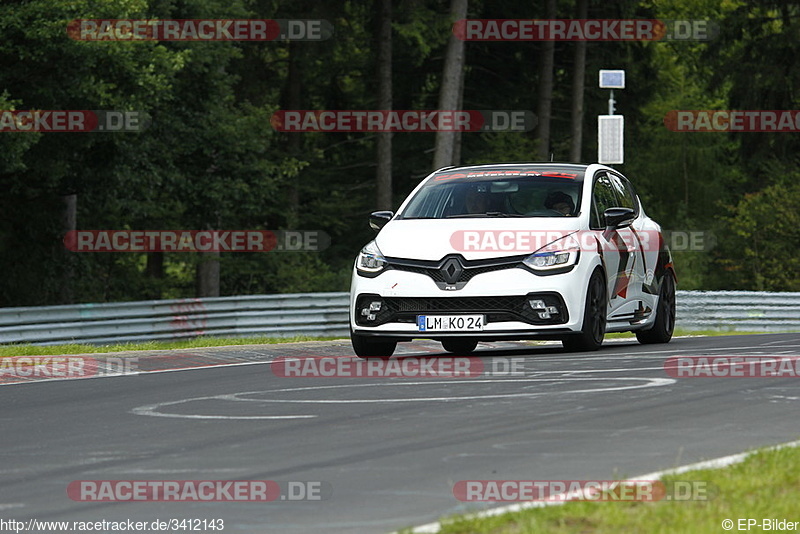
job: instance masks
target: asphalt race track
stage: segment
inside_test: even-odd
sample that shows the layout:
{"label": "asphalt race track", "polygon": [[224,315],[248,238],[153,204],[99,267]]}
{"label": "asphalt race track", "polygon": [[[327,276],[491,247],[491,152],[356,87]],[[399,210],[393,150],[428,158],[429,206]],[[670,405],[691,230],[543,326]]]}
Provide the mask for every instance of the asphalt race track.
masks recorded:
{"label": "asphalt race track", "polygon": [[[482,343],[476,353],[485,372],[465,378],[423,377],[280,377],[269,362],[284,356],[353,356],[348,341],[217,348],[142,354],[135,362],[140,374],[86,379],[5,381],[0,390],[0,518],[89,521],[196,519],[223,519],[226,533],[298,532],[384,533],[489,505],[459,502],[451,490],[458,480],[577,480],[625,478],[799,438],[797,378],[671,378],[663,366],[672,356],[800,356],[800,333],[675,339],[670,344],[643,346],[633,341],[609,341],[596,353],[564,353],[559,344]],[[82,502],[69,499],[67,485],[79,480],[269,480],[279,482],[320,482],[322,500],[255,502]],[[395,357],[444,355],[436,342],[401,344]],[[169,372],[146,372],[177,367],[196,368]],[[516,373],[504,373],[512,362],[517,364]]]}

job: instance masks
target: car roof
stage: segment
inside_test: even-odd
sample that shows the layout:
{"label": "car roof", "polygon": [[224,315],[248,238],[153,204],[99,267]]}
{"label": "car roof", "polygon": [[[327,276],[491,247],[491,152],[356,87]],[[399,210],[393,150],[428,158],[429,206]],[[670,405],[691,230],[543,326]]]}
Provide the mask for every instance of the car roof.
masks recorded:
{"label": "car roof", "polygon": [[577,170],[584,170],[593,164],[581,164],[557,162],[499,162],[497,163],[492,163],[468,165],[454,166],[443,167],[437,171],[448,170],[456,170],[477,169],[497,167],[506,167],[510,166],[517,167],[542,168],[548,167],[569,168]]}
{"label": "car roof", "polygon": [[503,163],[497,163],[444,167],[434,172],[431,176],[441,173],[463,173],[478,172],[495,169],[516,170],[527,172],[570,172],[576,174],[575,181],[582,181],[585,174],[591,167],[604,167],[596,164],[555,163],[557,162],[523,162],[509,163],[505,162]]}

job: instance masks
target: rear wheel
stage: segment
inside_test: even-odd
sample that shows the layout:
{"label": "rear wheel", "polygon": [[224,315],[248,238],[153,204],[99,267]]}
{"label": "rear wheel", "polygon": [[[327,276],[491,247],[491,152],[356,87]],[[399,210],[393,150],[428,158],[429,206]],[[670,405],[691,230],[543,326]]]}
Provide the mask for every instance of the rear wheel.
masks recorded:
{"label": "rear wheel", "polygon": [[675,281],[672,272],[666,270],[659,295],[659,299],[657,307],[656,316],[653,327],[645,331],[636,332],[636,336],[638,341],[643,344],[649,344],[666,343],[670,341],[674,331],[676,312]]}
{"label": "rear wheel", "polygon": [[393,340],[388,340],[383,338],[358,335],[351,330],[350,333],[351,343],[356,355],[364,359],[373,358],[387,359],[391,357],[396,348],[397,342]]}
{"label": "rear wheel", "polygon": [[452,338],[442,340],[441,343],[445,351],[457,354],[468,354],[474,351],[477,346],[478,342],[477,340],[473,340],[469,338]]}
{"label": "rear wheel", "polygon": [[602,344],[605,335],[606,319],[606,285],[601,270],[595,270],[588,284],[582,329],[580,333],[562,338],[562,344],[567,351],[591,351],[598,350]]}

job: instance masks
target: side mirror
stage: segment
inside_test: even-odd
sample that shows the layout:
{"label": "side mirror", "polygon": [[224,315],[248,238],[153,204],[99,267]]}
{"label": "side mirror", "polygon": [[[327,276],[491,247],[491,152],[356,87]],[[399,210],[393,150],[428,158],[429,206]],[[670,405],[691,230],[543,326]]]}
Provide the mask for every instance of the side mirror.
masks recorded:
{"label": "side mirror", "polygon": [[392,218],[395,214],[391,211],[377,211],[370,214],[369,225],[373,230],[378,231],[384,227]]}
{"label": "side mirror", "polygon": [[613,229],[629,227],[636,218],[636,214],[633,209],[621,207],[616,207],[605,210],[604,214],[606,226],[606,229],[613,230]]}

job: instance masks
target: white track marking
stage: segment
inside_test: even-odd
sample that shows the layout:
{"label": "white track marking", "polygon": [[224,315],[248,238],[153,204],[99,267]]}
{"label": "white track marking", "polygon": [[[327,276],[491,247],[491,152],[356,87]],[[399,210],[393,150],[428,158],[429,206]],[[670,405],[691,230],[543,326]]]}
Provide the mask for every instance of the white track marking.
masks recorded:
{"label": "white track marking", "polygon": [[10,386],[24,384],[31,384],[45,382],[55,382],[96,379],[125,377],[186,371],[215,369],[225,367],[233,367],[251,365],[261,365],[274,363],[271,359],[270,361],[242,362],[237,362],[221,364],[216,364],[200,366],[193,366],[182,368],[165,369],[159,370],[126,372],[103,375],[79,377],[55,377],[38,380],[29,380],[14,382],[0,383],[0,386]]}
{"label": "white track marking", "polygon": [[651,370],[666,370],[662,365],[657,367],[643,367],[627,368],[605,369],[597,369],[581,370],[583,369],[571,370],[566,369],[555,371],[541,371],[533,369],[529,370],[537,375],[558,374],[570,375],[573,374],[596,373],[621,372],[635,372]]}
{"label": "white track marking", "polygon": [[287,415],[279,416],[273,415],[245,416],[208,415],[186,414],[176,414],[164,413],[157,411],[161,407],[182,404],[190,402],[206,400],[216,400],[221,396],[203,397],[193,398],[136,407],[130,411],[136,415],[159,417],[191,419],[243,420],[280,420],[303,419],[316,418],[318,415]]}
{"label": "white track marking", "polygon": [[[696,352],[715,351],[735,351],[750,349],[763,349],[763,347],[776,341],[755,346],[722,348],[682,349],[655,351],[644,351],[620,353],[616,352],[602,352],[582,357],[569,357],[566,352],[550,355],[539,355],[534,352],[529,352],[525,357],[532,357],[539,361],[555,362],[559,361],[570,362],[578,362],[586,360],[606,359],[610,358],[633,359],[642,355],[675,354],[684,354],[688,356],[704,356]],[[119,373],[107,375],[69,378],[49,378],[42,380],[29,380],[14,382],[0,382],[0,386],[8,386],[46,382],[54,382],[125,377],[173,372],[180,372],[252,365],[271,365],[275,360],[267,361],[245,362],[235,362],[182,368],[145,371],[137,371],[129,373]],[[438,354],[442,351],[425,352],[421,353],[420,350],[413,351],[409,349],[405,355],[399,355],[400,358],[418,356],[425,357],[430,354]],[[509,351],[532,350],[545,345],[531,345],[518,348],[492,348],[491,351]],[[472,356],[480,358],[484,357],[493,358],[487,351],[472,352]],[[781,348],[799,348],[800,344],[782,346]],[[780,343],[796,341],[793,339],[779,341]],[[180,350],[198,350],[196,349],[176,349]],[[618,343],[606,343],[613,345]],[[739,355],[734,352],[731,355]]]}
{"label": "white track marking", "polygon": [[[635,359],[639,356],[644,355],[677,354],[689,356],[705,356],[704,352],[721,351],[732,351],[731,355],[741,355],[734,351],[748,350],[764,350],[764,345],[756,346],[734,347],[716,347],[688,349],[676,349],[652,351],[618,352],[612,352],[600,351],[591,355],[570,357],[568,353],[561,353],[549,355],[538,355],[534,353],[526,355],[537,358],[531,361],[544,361],[551,362],[556,361],[571,362],[604,360],[610,357],[628,359]],[[800,345],[785,345],[780,348],[798,348]],[[472,354],[480,357],[479,351]]]}
{"label": "white track marking", "polygon": [[[319,416],[310,414],[277,416],[266,415],[252,416],[185,414],[168,413],[162,412],[160,408],[199,401],[210,400],[242,402],[297,404],[368,404],[418,402],[447,402],[452,401],[515,398],[533,398],[547,395],[607,392],[672,385],[677,380],[666,378],[641,378],[637,377],[607,378],[567,378],[559,380],[531,378],[523,379],[405,382],[331,385],[332,386],[313,386],[272,390],[253,391],[185,399],[136,407],[130,411],[136,415],[192,419],[221,419],[225,420],[274,419],[301,419],[314,418]],[[435,397],[386,398],[370,399],[264,399],[243,397],[248,395],[271,394],[305,391],[315,391],[345,388],[349,390],[368,387],[379,387],[383,389],[395,386],[446,385],[472,385],[480,383],[534,382],[601,381],[644,381],[644,384],[583,389],[564,391],[545,391],[528,393]]]}
{"label": "white track marking", "polygon": [[769,345],[782,344],[789,342],[793,342],[796,340],[792,339],[783,339],[785,340],[780,340],[769,342],[768,342],[761,344],[765,346]]}
{"label": "white track marking", "polygon": [[[602,380],[620,380],[624,381],[639,380],[648,382],[641,385],[621,386],[563,391],[546,391],[527,393],[434,397],[388,398],[370,399],[247,399],[254,402],[277,403],[334,404],[426,402],[436,401],[443,402],[465,400],[477,400],[534,397],[559,394],[589,393],[638,389],[671,385],[677,381],[673,379],[655,378],[623,377],[625,378],[568,378],[556,381],[563,382],[581,380],[597,381]],[[294,391],[336,388],[373,387],[386,388],[396,386],[446,384],[450,385],[461,384],[473,385],[477,383],[496,383],[544,381],[552,383],[553,379],[544,379],[530,378],[523,379],[476,380],[453,382],[385,383],[327,386],[315,386],[304,388],[295,388]],[[293,390],[274,390],[269,392],[288,391]]]}
{"label": "white track marking", "polygon": [[212,415],[201,415],[191,414],[187,415],[181,414],[167,414],[155,412],[151,413],[142,412],[137,415],[148,415],[160,417],[190,419],[200,419],[207,420],[211,419],[224,420],[281,420],[302,419],[315,418],[319,416],[315,415],[298,415],[276,416],[234,416]]}

